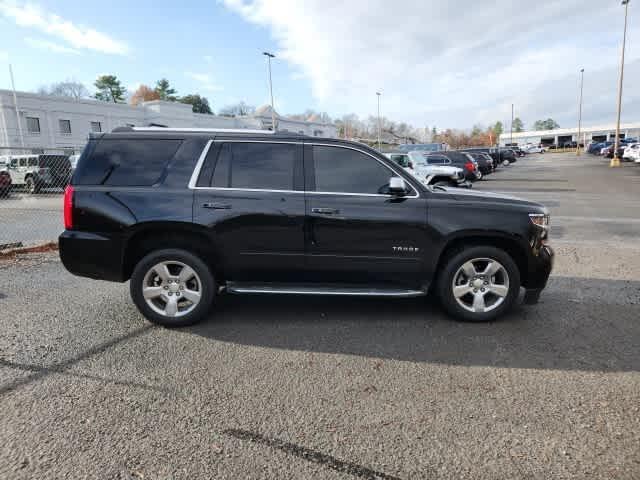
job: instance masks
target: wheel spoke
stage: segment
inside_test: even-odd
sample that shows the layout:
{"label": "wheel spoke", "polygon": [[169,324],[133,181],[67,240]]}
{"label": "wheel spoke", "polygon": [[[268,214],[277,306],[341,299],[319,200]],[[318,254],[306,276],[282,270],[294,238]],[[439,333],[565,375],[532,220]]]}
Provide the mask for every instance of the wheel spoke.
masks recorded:
{"label": "wheel spoke", "polygon": [[483,275],[485,275],[491,277],[493,276],[500,270],[501,266],[499,263],[494,261],[489,263],[488,264],[483,273]]}
{"label": "wheel spoke", "polygon": [[199,292],[192,290],[186,289],[182,291],[182,296],[193,303],[193,304],[197,304],[200,300],[201,296],[200,292]]}
{"label": "wheel spoke", "polygon": [[467,263],[463,264],[461,268],[467,277],[470,278],[476,275],[477,273],[475,267],[472,262],[465,262]]}
{"label": "wheel spoke", "polygon": [[500,297],[506,297],[508,293],[508,287],[504,285],[500,285],[492,284],[489,287],[489,291]]}
{"label": "wheel spoke", "polygon": [[473,288],[468,284],[464,285],[460,285],[453,288],[453,293],[456,298],[460,298],[469,293],[472,292]]}
{"label": "wheel spoke", "polygon": [[170,296],[167,303],[165,307],[165,314],[172,317],[176,315],[178,311],[177,297],[175,296]]}
{"label": "wheel spoke", "polygon": [[162,280],[163,282],[167,282],[171,275],[169,271],[167,263],[161,263],[154,268],[154,270],[157,274]]}
{"label": "wheel spoke", "polygon": [[484,293],[480,292],[475,292],[474,295],[473,306],[473,310],[476,312],[484,312],[486,308],[486,306],[484,298]]}
{"label": "wheel spoke", "polygon": [[185,265],[180,272],[178,277],[181,283],[182,282],[186,282],[190,279],[195,275],[195,271],[190,267]]}
{"label": "wheel spoke", "polygon": [[148,286],[143,288],[143,295],[145,299],[151,299],[156,298],[162,295],[164,291],[164,288],[160,286]]}

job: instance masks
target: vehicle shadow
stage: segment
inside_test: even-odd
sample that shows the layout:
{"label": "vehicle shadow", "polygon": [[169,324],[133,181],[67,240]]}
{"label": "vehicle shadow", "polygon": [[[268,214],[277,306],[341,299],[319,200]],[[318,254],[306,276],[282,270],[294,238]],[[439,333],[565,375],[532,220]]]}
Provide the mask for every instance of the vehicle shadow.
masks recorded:
{"label": "vehicle shadow", "polygon": [[433,299],[420,298],[399,300],[336,297],[246,296],[225,295],[220,298],[216,310],[207,321],[183,331],[226,342],[271,348],[326,353],[334,353],[417,362],[439,363],[464,366],[600,371],[640,371],[640,282],[559,277],[552,277],[538,305],[532,306],[519,305],[509,314],[498,321],[480,324],[458,322],[447,317]]}

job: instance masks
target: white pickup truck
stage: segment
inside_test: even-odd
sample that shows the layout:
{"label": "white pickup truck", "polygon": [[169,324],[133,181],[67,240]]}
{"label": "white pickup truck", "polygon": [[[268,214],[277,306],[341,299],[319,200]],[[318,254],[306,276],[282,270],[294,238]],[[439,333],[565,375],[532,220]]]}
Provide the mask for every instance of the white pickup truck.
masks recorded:
{"label": "white pickup truck", "polygon": [[462,169],[454,166],[438,165],[430,165],[425,157],[424,152],[418,151],[414,151],[406,153],[384,153],[388,158],[393,161],[419,180],[424,184],[462,188],[472,188],[472,183],[465,179],[465,175]]}

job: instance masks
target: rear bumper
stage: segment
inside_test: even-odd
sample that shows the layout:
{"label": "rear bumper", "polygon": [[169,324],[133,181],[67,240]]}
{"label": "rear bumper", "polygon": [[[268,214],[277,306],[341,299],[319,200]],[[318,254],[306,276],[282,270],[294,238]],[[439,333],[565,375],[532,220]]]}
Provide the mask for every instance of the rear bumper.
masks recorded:
{"label": "rear bumper", "polygon": [[118,239],[93,233],[70,231],[66,230],[59,236],[59,253],[62,263],[69,272],[75,275],[97,279],[120,282],[125,281],[124,275],[122,242]]}

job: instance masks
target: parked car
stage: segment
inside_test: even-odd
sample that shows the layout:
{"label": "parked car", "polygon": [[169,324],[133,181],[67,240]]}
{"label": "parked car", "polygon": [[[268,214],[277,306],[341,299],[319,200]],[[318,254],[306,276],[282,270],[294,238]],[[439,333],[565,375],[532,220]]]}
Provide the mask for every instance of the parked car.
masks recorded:
{"label": "parked car", "polygon": [[6,164],[0,162],[0,197],[5,197],[9,195],[11,191],[12,187],[12,180]]}
{"label": "parked car", "polygon": [[[526,288],[525,303],[535,303],[551,272],[554,254],[548,243],[549,214],[544,205],[507,196],[459,189],[431,189],[374,149],[355,142],[282,133],[250,131],[186,131],[178,129],[120,128],[109,134],[92,134],[64,197],[64,231],[59,238],[59,253],[65,267],[75,275],[120,282],[128,281],[133,302],[148,320],[171,328],[192,324],[207,317],[219,293],[280,293],[406,297],[426,295],[431,285],[447,313],[468,321],[489,321],[511,310],[521,287]],[[454,151],[437,154],[463,156]]]}
{"label": "parked car", "polygon": [[[482,175],[479,171],[477,164],[471,156],[461,152],[455,151],[449,151],[447,152],[427,153],[426,156],[427,162],[431,165],[451,165],[462,169],[465,175],[466,180],[473,182],[480,179]],[[481,176],[477,176],[479,172]]]}
{"label": "parked car", "polygon": [[541,154],[545,153],[546,149],[541,146],[537,145],[525,145],[523,148],[524,151],[529,154],[533,154],[537,153]]}
{"label": "parked car", "polygon": [[77,166],[77,163],[80,156],[79,154],[76,154],[69,156],[69,160],[71,169],[71,176],[74,173]]}
{"label": "parked car", "polygon": [[493,161],[489,156],[489,161],[484,153],[477,152],[464,152],[471,156],[475,161],[478,166],[478,168],[482,175],[485,176],[490,174],[494,171],[493,165]]}
{"label": "parked car", "polygon": [[465,152],[474,153],[483,153],[489,155],[493,160],[494,170],[498,168],[498,165],[503,162],[502,154],[500,153],[499,149],[491,147],[471,147],[464,149]]}
{"label": "parked car", "polygon": [[627,145],[623,153],[622,158],[632,161],[636,161],[640,159],[640,143],[632,143]]}
{"label": "parked car", "polygon": [[384,155],[403,168],[409,173],[426,185],[430,185],[447,186],[461,188],[469,188],[473,185],[466,180],[463,169],[447,165],[429,165],[423,151],[417,151],[406,153],[388,153]]}
{"label": "parked car", "polygon": [[71,176],[71,167],[69,159],[66,155],[29,154],[25,155],[9,155],[0,157],[0,162],[8,164],[8,171],[12,180],[13,187],[24,187],[31,194],[38,194],[42,188],[50,188],[54,187],[63,188],[69,183]]}
{"label": "parked car", "polygon": [[566,141],[568,142],[564,142],[562,145],[563,148],[577,148],[577,142],[575,141]]}
{"label": "parked car", "polygon": [[603,149],[613,144],[613,142],[607,141],[603,142],[598,142],[590,145],[587,153],[591,153],[597,155],[601,155],[602,153],[602,149]]}

